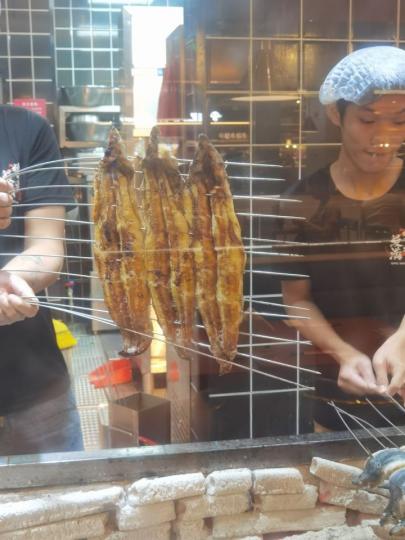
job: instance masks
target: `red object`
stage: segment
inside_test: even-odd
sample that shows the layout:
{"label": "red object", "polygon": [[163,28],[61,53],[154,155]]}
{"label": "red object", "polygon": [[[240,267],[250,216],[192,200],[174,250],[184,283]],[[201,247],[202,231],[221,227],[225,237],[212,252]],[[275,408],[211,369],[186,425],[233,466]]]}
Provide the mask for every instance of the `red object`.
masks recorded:
{"label": "red object", "polygon": [[19,98],[13,100],[13,104],[16,106],[22,107],[32,111],[44,117],[48,116],[47,115],[47,109],[46,100],[42,98]]}
{"label": "red object", "polygon": [[153,446],[158,444],[157,442],[150,439],[146,437],[140,436],[138,436],[138,440],[140,445],[143,446]]}
{"label": "red object", "polygon": [[167,377],[170,382],[178,382],[180,378],[180,374],[177,363],[176,361],[169,361],[169,363],[167,373]]}
{"label": "red object", "polygon": [[132,367],[130,359],[118,358],[114,358],[90,372],[88,376],[91,384],[96,388],[100,388],[108,386],[126,383],[132,381]]}

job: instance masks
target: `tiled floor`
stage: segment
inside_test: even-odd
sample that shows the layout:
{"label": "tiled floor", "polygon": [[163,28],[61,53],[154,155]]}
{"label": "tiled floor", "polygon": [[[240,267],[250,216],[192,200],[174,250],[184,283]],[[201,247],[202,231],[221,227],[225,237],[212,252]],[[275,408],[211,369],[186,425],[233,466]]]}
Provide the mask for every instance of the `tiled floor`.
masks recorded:
{"label": "tiled floor", "polygon": [[71,359],[68,363],[72,380],[72,387],[74,391],[78,408],[80,415],[85,450],[95,450],[100,448],[100,440],[98,414],[99,406],[106,403],[106,397],[103,389],[95,389],[90,383],[88,377],[89,372],[90,372],[105,362],[107,358],[99,336],[86,334],[84,326],[73,326],[71,330],[77,340],[77,344],[71,351]]}
{"label": "tiled floor", "polygon": [[[73,388],[80,416],[85,450],[96,450],[101,448],[101,441],[103,436],[99,420],[101,414],[105,413],[108,395],[110,399],[114,399],[122,393],[133,392],[133,383],[104,389],[96,389],[89,381],[88,374],[111,358],[117,357],[122,347],[122,340],[119,332],[101,332],[97,334],[88,333],[85,326],[72,324],[68,326],[78,342],[65,356],[71,376]],[[168,384],[168,388],[155,388],[154,380],[152,375],[149,387],[145,390],[145,381],[140,381],[140,389],[160,397],[170,399],[172,406],[172,422],[171,431],[173,441],[184,442],[188,439],[185,434],[189,428],[189,419],[188,408],[184,402],[184,387],[185,381],[184,377],[172,384]],[[157,374],[166,372],[166,359],[151,356],[152,372]]]}

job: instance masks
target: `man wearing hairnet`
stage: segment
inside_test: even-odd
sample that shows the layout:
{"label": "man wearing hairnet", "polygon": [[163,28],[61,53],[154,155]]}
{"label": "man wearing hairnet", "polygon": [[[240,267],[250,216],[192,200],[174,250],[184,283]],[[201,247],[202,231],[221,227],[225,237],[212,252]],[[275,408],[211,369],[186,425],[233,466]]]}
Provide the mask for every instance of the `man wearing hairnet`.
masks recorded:
{"label": "man wearing hairnet", "polygon": [[[346,429],[330,404],[331,400],[348,412],[356,414],[376,425],[388,425],[369,403],[370,398],[379,411],[396,423],[403,423],[405,418],[392,401],[392,396],[405,399],[405,172],[400,150],[405,137],[405,51],[394,47],[379,46],[361,49],[345,57],[328,74],[320,90],[320,99],[331,122],[340,128],[342,144],[337,160],[296,184],[295,196],[301,194],[304,202],[310,201],[307,219],[298,229],[296,239],[305,243],[301,251],[305,256],[292,272],[308,276],[308,278],[282,278],[283,299],[292,318],[287,322],[313,343],[311,352],[320,373],[315,382],[314,409],[315,430]],[[305,314],[308,318],[293,318]]]}

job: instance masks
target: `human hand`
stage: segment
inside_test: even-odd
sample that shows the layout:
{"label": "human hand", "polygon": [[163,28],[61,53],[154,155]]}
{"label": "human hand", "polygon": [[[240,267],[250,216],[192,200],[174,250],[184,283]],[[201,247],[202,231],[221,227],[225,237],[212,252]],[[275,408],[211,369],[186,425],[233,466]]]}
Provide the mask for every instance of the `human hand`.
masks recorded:
{"label": "human hand", "polygon": [[403,329],[398,330],[385,341],[375,353],[372,361],[377,381],[382,393],[386,392],[390,395],[399,394],[404,401],[405,399],[405,333]]}
{"label": "human hand", "polygon": [[32,289],[25,280],[19,276],[3,270],[0,273],[0,325],[7,325],[24,319],[28,317],[34,317],[38,311],[38,302]]}
{"label": "human hand", "polygon": [[378,389],[375,376],[372,367],[371,359],[366,355],[356,350],[354,350],[345,356],[340,362],[340,368],[338,378],[338,386],[345,392],[359,396],[367,394],[377,393]]}
{"label": "human hand", "polygon": [[13,188],[11,184],[7,181],[0,178],[0,229],[4,229],[10,225],[10,219],[12,211],[12,206],[13,200],[11,194]]}

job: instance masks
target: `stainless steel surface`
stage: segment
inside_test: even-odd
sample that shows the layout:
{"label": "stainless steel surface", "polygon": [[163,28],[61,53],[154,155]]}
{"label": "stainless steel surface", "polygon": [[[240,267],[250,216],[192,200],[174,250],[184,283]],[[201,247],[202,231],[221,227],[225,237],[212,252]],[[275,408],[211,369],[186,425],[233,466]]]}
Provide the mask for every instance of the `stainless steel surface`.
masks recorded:
{"label": "stainless steel surface", "polygon": [[86,85],[82,86],[69,86],[61,87],[61,99],[63,104],[82,107],[94,107],[114,104],[113,103],[114,88],[113,87],[98,85],[90,86],[92,85]]}
{"label": "stainless steel surface", "polygon": [[67,140],[66,131],[67,125],[66,125],[68,117],[72,114],[93,114],[97,115],[101,113],[104,115],[107,114],[111,117],[120,113],[120,106],[114,105],[107,105],[95,107],[85,107],[65,105],[59,106],[58,125],[58,132],[59,144],[61,148],[93,148],[95,147],[100,148],[99,153],[103,154],[104,150],[102,148],[105,144],[105,139],[101,145],[99,141],[90,141],[86,140],[76,141],[71,141]]}
{"label": "stainless steel surface", "polygon": [[[104,450],[93,452],[79,452],[46,454],[0,458],[0,484],[4,490],[31,487],[82,484],[86,483],[124,480],[129,482],[147,476],[161,476],[199,471],[207,473],[217,469],[247,467],[252,468],[296,466],[300,464],[309,464],[313,456],[339,461],[365,458],[365,453],[348,432],[335,432],[283,437],[249,439],[201,443],[166,445],[162,446]],[[371,451],[379,449],[373,439],[360,430],[355,433]],[[388,435],[399,445],[405,444],[405,436],[399,436],[397,430],[383,427],[382,432]]]}
{"label": "stainless steel surface", "polygon": [[69,139],[75,141],[100,142],[104,143],[108,138],[108,134],[113,124],[111,121],[101,121],[97,115],[91,114],[71,114],[66,123],[66,132]]}

